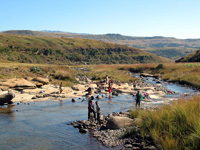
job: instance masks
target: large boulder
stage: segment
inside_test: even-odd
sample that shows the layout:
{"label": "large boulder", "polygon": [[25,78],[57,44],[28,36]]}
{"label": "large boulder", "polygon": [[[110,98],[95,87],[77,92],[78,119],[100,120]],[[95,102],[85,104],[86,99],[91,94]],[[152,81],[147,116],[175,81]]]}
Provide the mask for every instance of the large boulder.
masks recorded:
{"label": "large boulder", "polygon": [[131,119],[127,117],[113,116],[114,117],[110,117],[107,122],[106,127],[108,129],[116,129],[125,128],[123,127],[134,125],[134,123],[133,119]]}
{"label": "large boulder", "polygon": [[44,84],[43,85],[49,84],[49,79],[40,77],[36,77],[31,80],[34,81]]}
{"label": "large boulder", "polygon": [[17,90],[30,89],[35,89],[36,87],[37,86],[33,83],[25,79],[21,78],[17,79],[16,78],[14,79],[10,79],[4,82],[0,82],[0,86],[4,87],[8,89],[9,88],[13,88]]}
{"label": "large boulder", "polygon": [[140,76],[146,77],[150,77],[159,78],[160,75],[154,75],[146,73],[141,73]]}
{"label": "large boulder", "polygon": [[79,84],[75,85],[71,88],[74,90],[79,91],[84,91],[88,88],[84,85]]}
{"label": "large boulder", "polygon": [[15,96],[15,94],[11,91],[5,91],[1,93],[0,94],[0,105],[2,105],[6,103],[11,104],[12,104],[12,101],[11,101]]}
{"label": "large boulder", "polygon": [[147,77],[153,77],[153,75],[146,73],[141,73],[140,76]]}
{"label": "large boulder", "polygon": [[144,91],[151,90],[155,90],[155,87],[136,87],[138,88],[134,88],[134,90],[139,90]]}
{"label": "large boulder", "polygon": [[166,97],[166,93],[162,91],[153,91],[155,92],[151,93],[149,97],[152,99],[158,99],[165,98]]}
{"label": "large boulder", "polygon": [[17,79],[8,79],[10,80],[0,82],[0,86],[3,87],[7,88],[11,88],[15,86]]}
{"label": "large boulder", "polygon": [[14,89],[18,90],[29,89],[35,89],[36,87],[36,85],[31,82],[24,79],[17,79],[16,83],[14,87]]}
{"label": "large boulder", "polygon": [[139,118],[135,118],[133,121],[133,125],[140,126],[143,122],[143,120]]}
{"label": "large boulder", "polygon": [[89,87],[93,88],[97,88],[97,84],[90,84]]}

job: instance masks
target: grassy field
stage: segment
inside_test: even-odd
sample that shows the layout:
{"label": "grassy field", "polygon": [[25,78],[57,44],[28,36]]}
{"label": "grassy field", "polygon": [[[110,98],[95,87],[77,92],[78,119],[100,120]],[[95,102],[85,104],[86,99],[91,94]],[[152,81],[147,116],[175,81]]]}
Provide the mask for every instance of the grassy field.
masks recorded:
{"label": "grassy field", "polygon": [[48,77],[51,81],[54,84],[58,84],[62,81],[63,82],[63,86],[71,86],[77,82],[74,77],[75,73],[75,71],[71,69],[68,65],[59,65],[41,64],[37,64],[19,63],[11,63],[3,62],[5,63],[0,63],[0,79],[3,80],[9,79],[11,78],[15,78],[34,77],[38,76],[43,77]]}
{"label": "grassy field", "polygon": [[161,76],[164,80],[173,82],[177,82],[181,84],[185,84],[190,85],[197,88],[200,88],[200,63],[166,63],[161,65],[163,65],[163,67],[161,68],[157,68],[158,66],[158,64],[140,64],[126,67],[126,69],[128,69],[134,72],[147,72],[153,74],[157,74]]}
{"label": "grassy field", "polygon": [[163,149],[168,150],[199,150],[200,148],[200,96],[196,96],[186,100],[184,98],[177,101],[172,104],[168,105],[165,105],[158,109],[154,110],[141,110],[131,111],[131,114],[133,118],[138,117],[136,118],[140,118],[144,121],[140,124],[141,130],[144,135],[149,134],[152,136],[155,142],[163,147]]}
{"label": "grassy field", "polygon": [[[36,76],[41,76],[45,77],[48,76],[52,78],[53,82],[59,82],[62,80],[69,86],[77,82],[75,80],[75,75],[82,74],[88,75],[94,80],[103,80],[107,74],[110,78],[110,79],[122,82],[131,82],[138,79],[131,76],[129,71],[138,72],[145,72],[154,74],[158,74],[165,80],[182,83],[183,84],[187,84],[200,89],[200,63],[174,63],[162,64],[163,67],[159,68],[158,67],[159,64],[129,64],[107,65],[78,65],[74,66],[62,65],[40,64],[17,63],[13,63],[1,62],[0,65],[0,79],[19,77]],[[89,68],[89,72],[78,71],[71,68]],[[38,67],[40,69],[37,71],[31,71],[34,67]]]}
{"label": "grassy field", "polygon": [[[4,62],[1,63],[0,64],[0,78],[1,80],[5,80],[11,78],[16,78],[33,77],[37,76],[50,78],[52,83],[54,84],[58,84],[62,81],[63,82],[63,86],[72,86],[72,85],[77,83],[76,79],[75,81],[75,76],[80,75],[85,75],[89,76],[94,80],[101,81],[99,80],[104,80],[106,75],[108,75],[111,80],[113,80],[121,82],[131,82],[138,79],[131,76],[129,72],[122,67],[127,65],[81,65],[75,66],[61,65],[41,64],[16,63],[12,63]],[[90,70],[89,72],[79,71],[74,68],[87,68]]]}
{"label": "grassy field", "polygon": [[106,75],[108,75],[111,80],[113,80],[121,82],[132,82],[138,79],[135,79],[137,78],[132,77],[128,71],[124,69],[123,70],[123,66],[127,66],[125,65],[92,65],[94,66],[90,66],[90,70],[92,70],[86,74],[90,76],[95,80],[104,80]]}

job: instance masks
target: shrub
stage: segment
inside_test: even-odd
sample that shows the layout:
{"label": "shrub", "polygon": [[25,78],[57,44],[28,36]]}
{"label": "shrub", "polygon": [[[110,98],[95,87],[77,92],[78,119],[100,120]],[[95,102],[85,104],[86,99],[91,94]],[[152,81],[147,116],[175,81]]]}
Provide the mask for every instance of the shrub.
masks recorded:
{"label": "shrub", "polygon": [[37,66],[32,66],[30,69],[30,71],[36,73],[41,71],[41,69]]}
{"label": "shrub", "polygon": [[159,64],[156,68],[157,69],[163,69],[164,67],[164,65],[163,64]]}
{"label": "shrub", "polygon": [[54,75],[53,73],[53,78],[58,80],[62,80],[75,82],[76,80],[75,79],[70,72],[66,71],[57,71]]}
{"label": "shrub", "polygon": [[14,59],[10,57],[8,57],[7,60],[12,61],[14,61]]}

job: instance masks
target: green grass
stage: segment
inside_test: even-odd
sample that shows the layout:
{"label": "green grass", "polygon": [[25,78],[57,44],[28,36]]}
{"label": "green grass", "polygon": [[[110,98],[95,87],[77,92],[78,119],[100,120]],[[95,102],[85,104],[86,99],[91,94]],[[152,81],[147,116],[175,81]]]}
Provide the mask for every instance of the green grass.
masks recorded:
{"label": "green grass", "polygon": [[31,34],[35,36],[52,37],[70,37],[86,39],[93,39],[120,44],[129,46],[145,50],[160,56],[168,58],[175,60],[180,59],[180,57],[186,56],[187,55],[199,49],[200,45],[200,40],[198,39],[184,39],[178,39],[166,37],[137,37],[125,36],[118,34],[112,34],[96,35],[80,34],[60,33],[56,33],[32,31],[27,31],[25,30],[20,32],[16,30],[14,31],[8,31],[8,33],[17,34],[24,34],[26,35]]}
{"label": "green grass", "polygon": [[187,100],[184,99],[176,101],[169,105],[165,105],[158,109],[154,110],[142,110],[132,111],[131,115],[135,118],[136,117],[140,118],[144,121],[140,124],[141,130],[144,135],[146,134],[150,134],[153,138],[157,144],[161,144],[164,150],[179,150],[186,149],[191,150],[196,150],[200,149],[200,96],[195,96]]}
{"label": "green grass", "polygon": [[138,79],[136,78],[131,76],[129,72],[127,70],[123,69],[123,66],[127,66],[125,65],[94,65],[90,66],[90,68],[91,71],[87,73],[86,74],[90,76],[94,80],[105,80],[106,75],[108,75],[110,80],[114,80],[120,82],[132,82]]}
{"label": "green grass", "polygon": [[200,62],[200,50],[198,50],[194,52],[189,54],[184,57],[183,57],[175,62]]}
{"label": "green grass", "polygon": [[158,62],[168,62],[168,60],[159,57],[155,55],[135,48],[129,47],[122,45],[107,43],[101,41],[85,39],[67,38],[40,37],[32,36],[28,36],[16,35],[1,33],[0,36],[0,60],[6,60],[15,62],[28,63],[38,63],[42,64],[46,63],[51,64],[86,64],[84,63],[91,64],[118,64],[137,63]]}

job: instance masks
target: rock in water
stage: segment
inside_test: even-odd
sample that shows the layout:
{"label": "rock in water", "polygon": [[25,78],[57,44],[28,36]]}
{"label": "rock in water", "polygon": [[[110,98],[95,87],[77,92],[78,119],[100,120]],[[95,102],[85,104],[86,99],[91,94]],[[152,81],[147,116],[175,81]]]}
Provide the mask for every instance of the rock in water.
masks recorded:
{"label": "rock in water", "polygon": [[0,95],[0,105],[2,105],[6,103],[11,104],[12,104],[12,101],[11,101],[15,96],[15,94],[11,91],[5,91],[7,92],[2,92]]}
{"label": "rock in water", "polygon": [[76,102],[76,100],[74,99],[72,99],[72,102]]}
{"label": "rock in water", "polygon": [[117,129],[124,128],[124,127],[133,125],[134,123],[133,119],[131,119],[127,117],[113,116],[114,117],[110,117],[107,122],[106,127],[108,129]]}
{"label": "rock in water", "polygon": [[89,130],[82,128],[80,128],[79,131],[81,133],[85,133]]}

